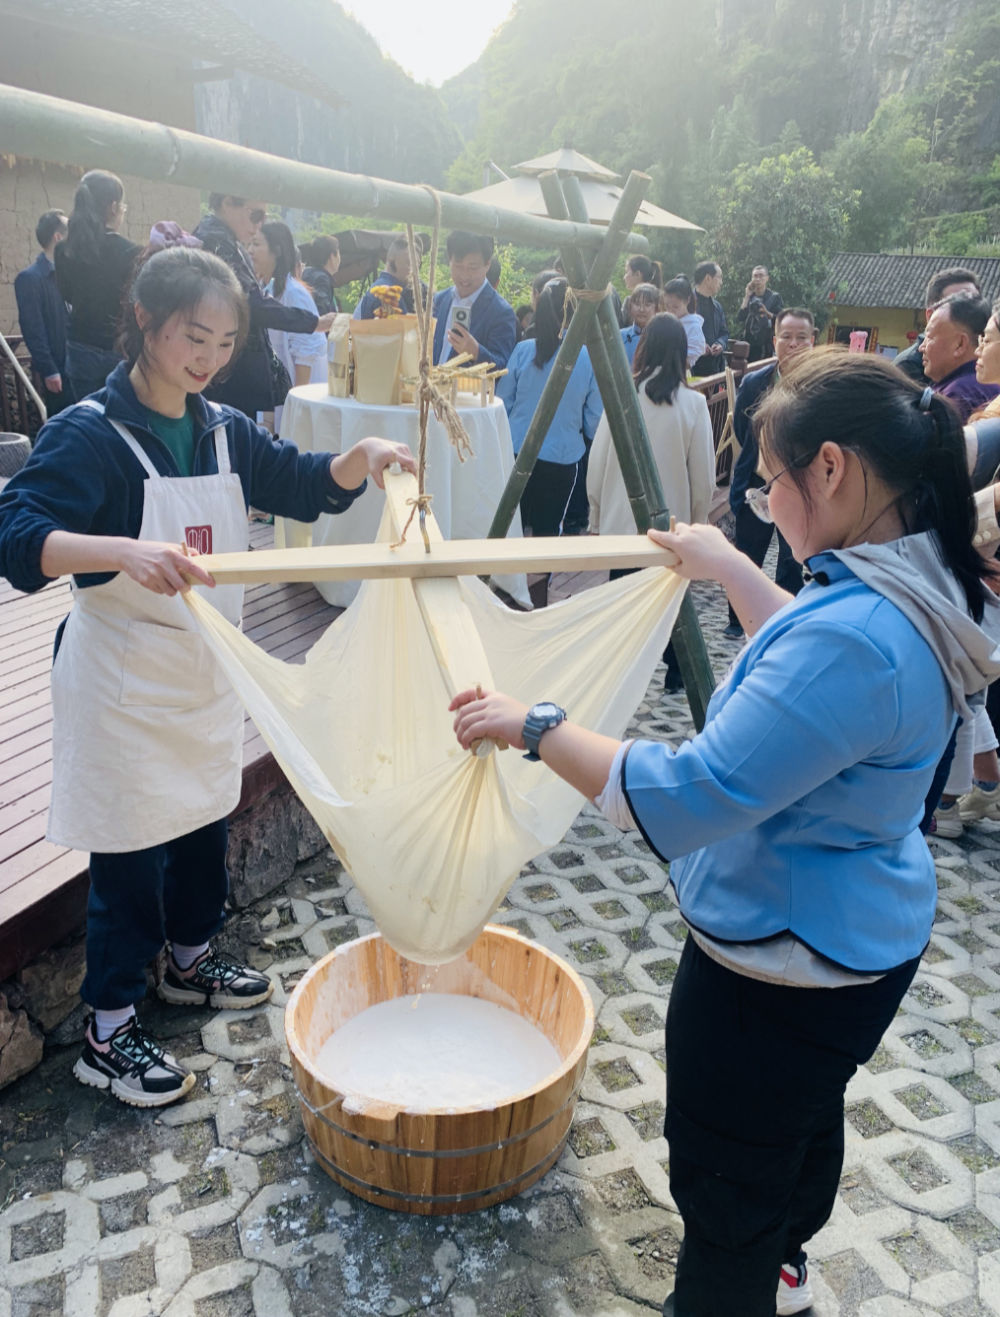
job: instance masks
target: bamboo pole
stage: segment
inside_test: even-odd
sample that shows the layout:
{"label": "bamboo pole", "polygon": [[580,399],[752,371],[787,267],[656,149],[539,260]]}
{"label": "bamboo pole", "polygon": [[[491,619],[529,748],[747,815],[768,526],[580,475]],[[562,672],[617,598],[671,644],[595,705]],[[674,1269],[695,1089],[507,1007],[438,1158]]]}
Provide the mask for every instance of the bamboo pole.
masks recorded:
{"label": "bamboo pole", "polygon": [[[0,85],[0,139],[5,153],[89,168],[98,167],[203,190],[259,198],[280,206],[433,225],[436,205],[428,188],[328,169],[245,148],[182,130],[14,87]],[[588,251],[599,251],[606,232],[588,223],[561,224],[550,219],[502,209],[441,192],[441,224],[532,246],[550,247],[569,241]],[[628,251],[647,251],[649,242],[639,234],[626,234],[622,242]]]}
{"label": "bamboo pole", "polygon": [[[540,450],[596,313],[598,304],[592,301],[582,301],[578,306],[562,340],[514,466],[502,495],[488,533],[491,538],[505,537]],[[633,171],[628,178],[591,271],[589,286],[601,288],[607,283],[650,182],[650,176]],[[570,225],[564,225],[563,230],[571,243]],[[558,183],[558,176],[548,171]],[[546,178],[544,173],[541,177],[544,187]],[[550,219],[550,223],[564,223]],[[578,229],[586,226],[572,225]]]}
{"label": "bamboo pole", "polygon": [[[588,336],[588,346],[596,372],[610,371],[609,379],[597,375],[613,439],[638,530],[654,529],[669,530],[670,515],[636,392],[610,296],[601,302]],[[695,727],[701,730],[715,682],[708,653],[691,597],[686,594],[671,636]],[[560,183],[569,214],[579,222],[587,218],[586,204],[578,180],[571,175]]]}

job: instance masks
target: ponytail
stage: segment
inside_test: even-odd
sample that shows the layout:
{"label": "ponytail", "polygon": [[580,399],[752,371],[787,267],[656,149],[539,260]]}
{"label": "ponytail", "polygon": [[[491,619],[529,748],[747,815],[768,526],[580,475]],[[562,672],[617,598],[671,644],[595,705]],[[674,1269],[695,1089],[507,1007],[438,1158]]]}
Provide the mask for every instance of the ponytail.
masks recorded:
{"label": "ponytail", "polygon": [[872,354],[848,354],[837,348],[819,348],[799,357],[756,409],[753,428],[773,470],[787,469],[809,508],[810,502],[806,468],[826,441],[853,452],[896,495],[907,533],[933,532],[944,563],[964,591],[970,616],[979,623],[985,609],[985,580],[994,570],[974,548],[975,513],[963,429],[959,415],[944,398],[929,389],[922,390],[885,360]]}
{"label": "ponytail", "polygon": [[72,212],[69,218],[67,237],[65,241],[65,254],[75,260],[89,265],[99,261],[110,208],[124,197],[123,183],[116,175],[102,170],[92,170],[83,176],[76,190]]}
{"label": "ponytail", "polygon": [[918,410],[926,416],[927,434],[924,461],[914,486],[914,510],[910,522],[912,532],[935,531],[944,561],[961,585],[966,596],[970,613],[976,622],[981,622],[984,608],[982,579],[990,574],[988,566],[973,544],[976,518],[962,423],[958,413],[942,396],[926,388],[918,403]]}
{"label": "ponytail", "polygon": [[634,254],[629,257],[626,263],[627,267],[640,277],[643,283],[652,284],[658,291],[662,290],[663,284],[662,266],[659,261],[654,260],[641,254]]}

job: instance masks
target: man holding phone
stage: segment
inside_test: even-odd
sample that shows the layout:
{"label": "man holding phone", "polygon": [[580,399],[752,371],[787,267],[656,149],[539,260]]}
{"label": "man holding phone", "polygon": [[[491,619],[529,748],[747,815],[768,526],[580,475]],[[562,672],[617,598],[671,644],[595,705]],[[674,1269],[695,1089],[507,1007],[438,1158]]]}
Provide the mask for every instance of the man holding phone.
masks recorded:
{"label": "man holding phone", "polygon": [[487,275],[494,252],[493,238],[454,230],[448,237],[446,247],[453,286],[435,295],[434,312],[436,319],[434,346],[434,363],[440,364],[461,353],[470,353],[474,363],[490,361],[498,368],[504,368],[517,339],[517,321],[513,309],[488,282]]}

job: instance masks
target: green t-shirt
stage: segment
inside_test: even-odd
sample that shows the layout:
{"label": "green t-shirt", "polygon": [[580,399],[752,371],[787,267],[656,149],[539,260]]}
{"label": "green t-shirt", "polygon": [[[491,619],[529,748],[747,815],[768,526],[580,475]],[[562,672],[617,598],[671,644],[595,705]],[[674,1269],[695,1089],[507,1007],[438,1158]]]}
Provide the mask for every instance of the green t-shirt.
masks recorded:
{"label": "green t-shirt", "polygon": [[189,477],[192,473],[194,452],[194,421],[190,411],[186,409],[183,417],[171,418],[147,409],[146,410],[150,430],[167,446],[174,458],[181,476]]}

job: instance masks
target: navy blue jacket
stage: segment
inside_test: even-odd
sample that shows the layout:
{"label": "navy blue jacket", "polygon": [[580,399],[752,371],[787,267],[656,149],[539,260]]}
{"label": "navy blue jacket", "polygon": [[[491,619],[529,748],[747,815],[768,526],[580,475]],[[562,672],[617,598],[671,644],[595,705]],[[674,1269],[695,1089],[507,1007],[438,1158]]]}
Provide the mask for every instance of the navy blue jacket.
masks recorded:
{"label": "navy blue jacket", "polygon": [[[400,301],[401,309],[408,314],[413,314],[414,308],[412,286],[408,280],[404,283],[396,276],[384,269],[373,282],[371,287],[403,287]],[[379,300],[369,289],[362,297],[354,313],[354,318],[363,319],[371,319],[375,317],[375,311],[381,304]],[[426,287],[424,293],[426,298]]]}
{"label": "navy blue jacket", "polygon": [[[718,300],[698,293],[697,297],[696,312],[703,317],[704,334],[707,348],[717,344],[725,351],[728,347],[729,341],[728,325],[723,307]],[[707,352],[692,365],[692,373],[697,376],[708,376],[722,371],[725,367],[725,358],[721,355],[711,355]]]}
{"label": "navy blue jacket", "polygon": [[[16,589],[31,592],[47,584],[40,562],[44,540],[53,531],[137,538],[141,527],[145,472],[128,446],[103,416],[90,407],[77,405],[58,414],[43,427],[27,462],[0,493],[0,572]],[[211,404],[199,395],[189,395],[188,406],[195,419],[195,448],[192,475],[217,473],[213,430],[221,420],[226,429],[232,468],[242,482],[245,505],[310,523],[323,512],[343,512],[365,489],[342,490],[329,474],[330,453],[302,453],[291,443],[274,441],[269,433],[232,408]],[[104,404],[108,415],[129,428],[162,475],[180,476],[169,450],[148,427],[148,412],[136,398],[124,362],[109,377],[106,387],[92,397]],[[75,578],[83,588],[108,581],[115,573],[96,573]]]}
{"label": "navy blue jacket", "polygon": [[[498,368],[505,368],[517,340],[517,318],[512,308],[487,281],[472,306],[468,330],[480,345],[477,362],[491,361]],[[452,287],[435,295],[433,309],[436,320],[433,360],[435,364],[440,364],[445,348],[445,329],[455,292]]]}
{"label": "navy blue jacket", "polygon": [[738,390],[734,415],[734,431],[741,450],[732,472],[729,494],[730,507],[735,513],[743,504],[746,491],[751,485],[758,486],[764,483],[756,474],[759,451],[752,424],[753,415],[762,397],[773,385],[777,378],[777,365],[773,364],[743,376]]}
{"label": "navy blue jacket", "polygon": [[68,317],[67,307],[58,289],[54,265],[44,252],[40,252],[34,263],[16,276],[14,286],[21,332],[35,369],[44,378],[63,374],[65,370],[66,329]]}

